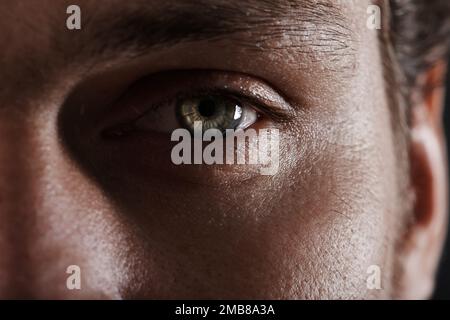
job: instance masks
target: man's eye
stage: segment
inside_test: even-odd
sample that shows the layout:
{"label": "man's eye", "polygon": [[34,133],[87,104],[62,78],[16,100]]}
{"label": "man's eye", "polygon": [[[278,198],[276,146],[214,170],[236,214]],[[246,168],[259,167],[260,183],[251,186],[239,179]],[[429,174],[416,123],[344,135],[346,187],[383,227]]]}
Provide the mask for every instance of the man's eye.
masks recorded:
{"label": "man's eye", "polygon": [[180,98],[151,110],[143,115],[136,123],[135,127],[140,130],[164,132],[169,132],[181,127],[193,131],[195,122],[201,122],[203,131],[210,129],[217,129],[224,133],[227,129],[231,129],[235,130],[240,129],[244,130],[255,123],[258,118],[258,114],[254,109],[243,104],[236,99],[219,94],[204,94],[196,97]]}
{"label": "man's eye", "polygon": [[111,110],[116,110],[110,125],[106,125],[106,129],[102,131],[104,137],[119,137],[135,132],[152,132],[168,134],[181,127],[194,132],[194,126],[201,122],[203,132],[210,129],[215,129],[224,133],[228,130],[244,130],[256,124],[273,122],[279,124],[292,118],[292,110],[289,104],[275,91],[268,85],[262,81],[245,75],[213,71],[172,71],[153,75],[139,81],[128,89],[124,95],[115,103],[111,106]]}
{"label": "man's eye", "polygon": [[236,129],[242,121],[242,108],[238,103],[233,100],[218,96],[210,96],[188,99],[183,99],[177,103],[176,110],[177,117],[180,123],[186,128],[192,131],[194,128],[194,122],[201,122],[203,130],[213,129],[217,129],[223,132],[227,129]]}
{"label": "man's eye", "polygon": [[177,102],[176,113],[178,120],[183,127],[192,131],[194,128],[194,122],[202,122],[203,131],[210,129],[217,129],[223,132],[228,129],[245,129],[257,121],[257,113],[250,108],[242,106],[237,100],[217,95],[210,95],[201,97],[188,99],[182,99]]}

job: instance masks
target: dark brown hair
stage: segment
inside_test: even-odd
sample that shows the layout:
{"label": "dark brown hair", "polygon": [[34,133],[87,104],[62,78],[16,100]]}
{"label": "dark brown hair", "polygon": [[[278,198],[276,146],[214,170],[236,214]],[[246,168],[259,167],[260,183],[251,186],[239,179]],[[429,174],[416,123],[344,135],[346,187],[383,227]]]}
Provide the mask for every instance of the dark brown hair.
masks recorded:
{"label": "dark brown hair", "polygon": [[438,61],[447,59],[449,53],[450,41],[450,0],[390,0],[391,13],[390,22],[391,35],[390,36],[397,60],[404,74],[407,85],[412,86],[417,85],[416,81],[418,76]]}

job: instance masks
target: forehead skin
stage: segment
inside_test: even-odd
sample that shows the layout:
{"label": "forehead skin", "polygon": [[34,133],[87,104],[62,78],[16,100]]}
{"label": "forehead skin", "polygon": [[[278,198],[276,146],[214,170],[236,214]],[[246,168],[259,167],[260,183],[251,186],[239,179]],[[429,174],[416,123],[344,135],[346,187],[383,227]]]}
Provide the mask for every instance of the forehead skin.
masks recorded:
{"label": "forehead skin", "polygon": [[[197,1],[76,1],[82,10],[83,28],[80,32],[65,30],[66,8],[73,2],[36,0],[24,1],[2,0],[0,7],[0,71],[0,220],[0,297],[211,298],[346,298],[389,297],[394,293],[391,284],[396,221],[401,214],[395,156],[376,33],[366,27],[368,1],[336,1],[332,7],[325,1],[281,1],[277,8],[271,2],[209,1],[207,5]],[[155,152],[148,138],[107,143],[98,138],[100,119],[111,117],[106,105],[117,97],[117,93],[141,77],[161,71],[179,69],[206,69],[240,73],[265,81],[289,101],[295,115],[285,124],[269,124],[281,130],[280,170],[274,177],[251,176],[234,168],[219,170],[203,167],[190,173],[190,181],[163,167],[164,177],[155,174],[160,168],[151,165]],[[207,8],[207,14],[220,16],[225,22],[219,26],[207,19],[208,27],[186,32],[174,27],[180,16],[195,22]],[[73,264],[81,266],[83,289],[78,292],[65,289],[66,267]],[[381,266],[383,290],[369,291],[366,286],[367,268],[372,265]],[[172,34],[135,36],[136,27],[147,23],[154,27],[172,23]],[[154,17],[172,14],[175,20]],[[259,10],[263,4],[272,10]]]}

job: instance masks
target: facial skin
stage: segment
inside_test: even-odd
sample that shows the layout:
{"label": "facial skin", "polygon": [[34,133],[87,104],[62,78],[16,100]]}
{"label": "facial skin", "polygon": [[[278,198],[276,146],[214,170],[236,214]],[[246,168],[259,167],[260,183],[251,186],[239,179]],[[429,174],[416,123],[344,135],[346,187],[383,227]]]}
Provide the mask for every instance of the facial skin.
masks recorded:
{"label": "facial skin", "polygon": [[[435,268],[440,254],[446,217],[446,186],[440,117],[442,92],[438,89],[426,96],[417,91],[410,130],[402,133],[393,108],[386,85],[378,33],[366,27],[368,1],[323,1],[319,5],[308,0],[286,1],[159,1],[77,0],[82,12],[82,30],[72,32],[66,28],[66,9],[74,1],[26,1],[3,0],[0,4],[0,143],[0,298],[152,298],[221,298],[225,299],[426,298],[432,291]],[[279,173],[264,177],[250,166],[175,166],[170,161],[170,126],[165,122],[150,119],[162,114],[149,114],[151,126],[156,124],[166,132],[135,130],[120,137],[107,137],[104,130],[133,121],[154,105],[185,91],[231,87],[251,95],[260,90],[277,102],[265,108],[284,114],[281,118],[269,112],[253,124],[253,128],[276,128],[281,132]],[[82,271],[82,290],[66,289],[68,265],[79,265]],[[366,283],[370,265],[380,266],[382,290],[368,290]],[[443,68],[437,68],[424,77],[425,83],[443,75]],[[173,106],[167,102],[158,112],[169,112]]]}

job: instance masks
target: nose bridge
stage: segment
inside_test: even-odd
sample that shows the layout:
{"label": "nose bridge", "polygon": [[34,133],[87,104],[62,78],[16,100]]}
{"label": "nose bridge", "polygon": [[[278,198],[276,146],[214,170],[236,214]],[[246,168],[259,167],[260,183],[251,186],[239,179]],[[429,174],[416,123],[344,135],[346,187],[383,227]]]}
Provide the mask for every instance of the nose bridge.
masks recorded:
{"label": "nose bridge", "polygon": [[43,144],[35,127],[24,114],[2,110],[0,114],[0,256],[0,296],[5,293],[9,296],[32,296],[34,276],[36,269],[36,249],[40,238],[37,214],[41,205],[40,187],[45,179],[45,172],[46,164]]}
{"label": "nose bridge", "polygon": [[0,205],[2,217],[7,210],[3,209],[14,206],[20,206],[26,203],[23,202],[24,198],[33,195],[29,192],[32,185],[28,183],[33,175],[33,166],[38,162],[34,151],[36,139],[31,139],[30,129],[25,118],[23,118],[17,113],[14,114],[7,112],[0,112],[0,197],[1,201]]}
{"label": "nose bridge", "polygon": [[[0,298],[25,298],[48,297],[81,297],[85,295],[91,297],[101,297],[105,291],[116,293],[116,284],[102,283],[97,289],[98,282],[83,282],[84,289],[78,293],[66,289],[66,268],[73,264],[82,266],[84,275],[101,273],[105,279],[113,279],[113,273],[106,261],[116,254],[115,249],[105,253],[101,248],[92,247],[93,239],[101,238],[109,240],[114,233],[111,228],[118,225],[118,221],[107,202],[102,199],[92,182],[78,170],[65,152],[58,139],[57,110],[45,112],[43,108],[33,114],[25,112],[13,112],[14,108],[0,109]],[[104,226],[113,226],[98,230],[93,220]],[[91,211],[101,214],[86,215]]]}

